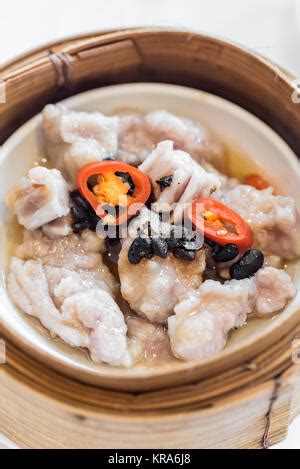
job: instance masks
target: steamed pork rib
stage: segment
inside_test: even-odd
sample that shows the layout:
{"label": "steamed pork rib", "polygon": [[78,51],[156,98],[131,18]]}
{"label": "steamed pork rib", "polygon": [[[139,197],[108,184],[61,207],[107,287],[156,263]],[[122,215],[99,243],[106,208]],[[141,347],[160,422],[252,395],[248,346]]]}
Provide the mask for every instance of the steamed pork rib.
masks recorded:
{"label": "steamed pork rib", "polygon": [[144,161],[149,154],[154,148],[156,143],[152,135],[148,130],[145,124],[145,118],[143,115],[135,114],[126,114],[121,116],[120,115],[118,137],[118,160],[122,161],[128,164],[137,165]]}
{"label": "steamed pork rib", "polygon": [[60,239],[51,240],[38,230],[33,232],[24,231],[24,241],[16,248],[15,255],[23,260],[40,260],[44,265],[56,267],[64,267],[68,269],[80,272],[83,270],[93,272],[94,276],[106,283],[111,292],[115,291],[117,283],[107,266],[103,262],[101,252],[104,248],[104,240],[100,238],[94,233],[88,230],[79,235],[73,234]]}
{"label": "steamed pork rib", "polygon": [[63,323],[70,327],[77,327],[78,323],[89,331],[89,343],[88,347],[90,351],[91,357],[94,362],[101,362],[108,363],[115,366],[131,366],[131,358],[128,350],[126,333],[127,329],[123,315],[117,304],[106,291],[99,289],[88,289],[90,290],[80,292],[71,296],[65,300],[61,307]]}
{"label": "steamed pork rib", "polygon": [[140,170],[147,174],[151,181],[156,201],[155,206],[155,211],[165,211],[166,207],[177,203],[174,215],[174,221],[180,221],[184,209],[184,205],[201,196],[210,196],[214,191],[220,187],[221,182],[217,174],[208,172],[192,159],[189,154],[180,150],[174,150],[174,145],[172,141],[165,141],[158,144],[156,148],[139,167]]}
{"label": "steamed pork rib", "polygon": [[42,226],[42,230],[43,232],[48,238],[53,239],[57,239],[70,235],[72,232],[72,228],[71,226],[73,222],[70,214],[69,215],[58,218]]}
{"label": "steamed pork rib", "polygon": [[118,266],[121,285],[121,291],[122,295],[129,303],[132,309],[139,315],[146,318],[153,323],[165,323],[168,317],[172,312],[180,297],[187,291],[198,287],[201,282],[205,260],[202,252],[197,255],[195,260],[188,262],[183,260],[177,259],[170,253],[166,259],[158,257],[143,260],[137,265],[130,264],[128,260],[128,250],[133,240],[129,239],[124,242],[120,255]]}
{"label": "steamed pork rib", "polygon": [[137,114],[128,114],[120,116],[118,137],[118,159],[127,163],[135,165],[142,163],[160,141],[169,140],[173,141],[176,149],[185,151],[191,155],[197,162],[214,161],[218,166],[222,166],[224,158],[224,152],[222,147],[216,140],[212,138],[209,132],[201,126],[186,118],[180,117],[163,110],[159,110],[148,113],[145,116]]}
{"label": "steamed pork rib", "polygon": [[[45,267],[41,261],[23,261],[17,258],[12,258],[8,279],[8,289],[13,300],[18,307],[26,313],[39,319],[44,326],[50,331],[52,335],[56,335],[72,346],[88,348],[93,361],[107,363],[114,366],[131,366],[131,358],[128,351],[126,334],[127,329],[122,312],[109,293],[94,283],[94,288],[89,288],[92,283],[81,283],[72,277],[73,272],[69,276],[65,268],[62,277],[55,273],[61,278],[56,285],[53,276],[53,267]],[[59,304],[55,304],[53,295],[57,298],[64,290],[64,294],[60,298]],[[65,284],[69,278],[69,285]],[[61,286],[64,279],[65,285]],[[73,287],[69,286],[73,281]]]}
{"label": "steamed pork rib", "polygon": [[207,280],[195,291],[190,292],[174,309],[175,315],[168,318],[168,328],[171,345],[174,355],[184,360],[190,360],[203,359],[224,349],[230,329],[241,327],[245,323],[248,314],[253,313],[258,316],[270,315],[278,312],[286,306],[287,302],[295,296],[296,290],[290,278],[284,271],[271,267],[267,267],[258,271],[255,277],[248,279],[227,281],[223,284],[213,280]]}
{"label": "steamed pork rib", "polygon": [[166,328],[160,325],[154,324],[139,317],[129,316],[126,320],[128,331],[128,345],[131,357],[135,363],[142,363],[150,365],[155,365],[169,361],[172,357],[169,340]]}
{"label": "steamed pork rib", "polygon": [[9,208],[17,217],[19,223],[29,230],[34,230],[56,219],[65,216],[70,212],[69,205],[68,189],[67,184],[61,174],[57,169],[48,169],[44,167],[35,167],[29,170],[28,177],[23,177],[17,186],[9,192],[6,201]]}
{"label": "steamed pork rib", "polygon": [[164,140],[172,140],[176,149],[182,150],[191,155],[193,159],[199,162],[206,161],[211,161],[216,164],[222,165],[222,160],[224,160],[224,154],[222,146],[211,136],[207,129],[195,123],[189,119],[177,116],[167,111],[161,110],[150,112],[145,116],[146,128],[154,136],[157,143]]}
{"label": "steamed pork rib", "polygon": [[95,161],[115,156],[117,154],[118,142],[118,125],[119,121],[118,117],[108,117],[98,112],[91,112],[93,113],[71,111],[60,105],[47,105],[43,112],[43,128],[45,137],[47,153],[56,166],[62,169],[66,169],[72,180],[75,181],[77,170],[86,164]]}
{"label": "steamed pork rib", "polygon": [[[134,312],[154,323],[166,323],[167,318],[172,312],[180,297],[186,292],[199,286],[202,280],[202,273],[205,267],[205,255],[203,250],[196,253],[194,260],[188,261],[177,258],[170,251],[165,258],[157,256],[142,260],[136,265],[129,262],[129,250],[135,238],[130,236],[123,243],[119,258],[118,267],[121,285],[121,291],[123,298],[127,301]],[[134,236],[137,232],[139,225],[140,230],[145,232],[147,224],[147,217],[151,222],[151,229],[153,238],[159,234],[156,231],[159,219],[158,215],[144,208],[139,218],[132,221],[133,227],[129,226],[129,233]],[[169,227],[169,233],[171,228],[168,224],[164,223],[161,229],[164,234]]]}
{"label": "steamed pork rib", "polygon": [[77,271],[68,269],[69,268],[44,265],[48,283],[49,291],[54,302],[57,307],[60,308],[65,299],[74,294],[91,289],[99,289],[104,290],[113,296],[115,291],[112,287],[111,283],[106,280],[108,279],[100,275],[99,276],[97,271],[89,270],[81,270]]}
{"label": "steamed pork rib", "polygon": [[257,190],[256,188],[246,185],[238,185],[234,188],[227,191],[219,191],[215,196],[222,202],[229,206],[243,217],[249,224],[254,234],[254,244],[267,254],[279,255],[280,257],[289,259],[294,258],[300,255],[300,227],[299,220],[294,200],[290,197],[277,195],[273,195],[273,189]]}
{"label": "steamed pork rib", "polygon": [[263,317],[271,315],[281,310],[286,306],[287,302],[295,296],[296,292],[296,287],[287,273],[283,270],[277,268],[271,267],[265,267],[257,272],[255,279],[256,293],[253,301],[254,301],[253,311],[256,316]]}

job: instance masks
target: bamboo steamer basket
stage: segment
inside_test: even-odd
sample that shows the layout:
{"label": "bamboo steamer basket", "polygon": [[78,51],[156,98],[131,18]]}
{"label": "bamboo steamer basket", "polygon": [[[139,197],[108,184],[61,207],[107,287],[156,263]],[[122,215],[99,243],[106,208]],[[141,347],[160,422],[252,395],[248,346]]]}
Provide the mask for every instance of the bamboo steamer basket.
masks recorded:
{"label": "bamboo steamer basket", "polygon": [[[285,437],[289,423],[300,412],[300,368],[292,361],[293,349],[300,327],[300,311],[296,311],[272,331],[272,336],[262,337],[259,344],[251,344],[245,352],[227,362],[222,359],[199,377],[191,365],[188,378],[177,374],[175,382],[157,381],[153,388],[145,386],[136,391],[133,383],[124,386],[124,390],[115,390],[81,382],[79,376],[69,377],[43,364],[2,327],[1,334],[6,343],[7,355],[6,363],[0,366],[0,431],[23,448],[265,448]],[[45,46],[19,58],[0,68],[0,77],[6,85],[6,103],[0,105],[0,140],[1,144],[23,123],[42,109],[45,104],[57,101],[82,91],[105,85],[132,82],[161,82],[179,84],[205,90],[228,99],[250,111],[269,125],[300,155],[300,141],[298,134],[300,115],[298,105],[290,98],[295,90],[293,78],[280,68],[257,55],[223,40],[195,33],[161,29],[133,29],[106,32],[69,39]]]}

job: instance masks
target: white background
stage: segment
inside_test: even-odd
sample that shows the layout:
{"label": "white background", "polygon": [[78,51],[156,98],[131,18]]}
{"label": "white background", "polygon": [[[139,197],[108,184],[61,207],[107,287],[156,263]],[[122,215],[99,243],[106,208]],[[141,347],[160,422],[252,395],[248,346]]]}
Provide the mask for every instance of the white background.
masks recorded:
{"label": "white background", "polygon": [[[15,56],[41,44],[77,33],[129,26],[173,26],[184,29],[192,29],[207,32],[228,38],[254,49],[300,76],[300,0],[10,0],[0,3],[0,64],[4,63]],[[287,439],[276,447],[300,449],[300,417],[292,425]]]}

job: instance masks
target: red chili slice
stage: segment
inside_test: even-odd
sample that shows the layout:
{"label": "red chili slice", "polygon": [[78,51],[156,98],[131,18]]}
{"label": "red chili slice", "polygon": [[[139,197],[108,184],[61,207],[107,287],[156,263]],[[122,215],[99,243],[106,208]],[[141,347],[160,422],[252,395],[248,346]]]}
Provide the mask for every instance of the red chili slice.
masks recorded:
{"label": "red chili slice", "polygon": [[253,174],[246,176],[244,180],[244,184],[249,185],[259,190],[263,190],[269,187],[270,187],[270,185],[264,178],[257,174]]}
{"label": "red chili slice", "polygon": [[[105,205],[119,206],[124,210],[115,217],[115,224],[121,224],[137,213],[137,212],[148,199],[151,192],[151,184],[147,175],[130,165],[116,161],[97,161],[86,165],[79,170],[77,174],[77,187],[81,194],[90,204],[101,219],[105,218],[108,215],[104,208]],[[98,177],[95,185],[91,188],[88,181],[94,176]],[[124,179],[121,175],[128,175],[130,181],[134,187],[132,187],[128,181],[128,177]],[[117,200],[121,200],[121,205],[118,204]]]}
{"label": "red chili slice", "polygon": [[235,244],[239,249],[244,250],[250,248],[253,242],[253,234],[247,222],[239,215],[226,205],[212,198],[205,198],[203,197],[196,200],[191,204],[191,208],[189,212],[190,217],[195,228],[204,233],[204,236],[221,245],[231,244]]}

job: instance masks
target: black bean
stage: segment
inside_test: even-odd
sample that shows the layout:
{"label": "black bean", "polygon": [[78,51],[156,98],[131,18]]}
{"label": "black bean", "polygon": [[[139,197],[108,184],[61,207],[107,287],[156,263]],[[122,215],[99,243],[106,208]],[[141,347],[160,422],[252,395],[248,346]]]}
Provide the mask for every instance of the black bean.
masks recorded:
{"label": "black bean", "polygon": [[218,245],[217,244],[217,243],[213,241],[208,238],[205,237],[204,239],[205,245],[206,243],[209,247],[213,248]]}
{"label": "black bean", "polygon": [[168,245],[170,249],[174,249],[177,244],[183,237],[183,227],[178,225],[179,226],[177,226],[171,230],[170,235],[170,236],[167,240]]}
{"label": "black bean", "polygon": [[171,175],[167,175],[169,176],[165,176],[156,181],[157,184],[159,185],[161,192],[168,187],[171,186],[173,180],[173,176]]}
{"label": "black bean", "polygon": [[177,247],[181,247],[187,250],[195,251],[199,251],[203,247],[203,243],[202,243],[196,239],[192,240],[181,239],[180,241],[179,239],[176,245]]}
{"label": "black bean", "polygon": [[214,250],[213,253],[213,259],[217,262],[227,262],[232,260],[236,258],[239,253],[239,251],[238,247],[234,244],[228,244],[224,246],[218,245],[216,245]]}
{"label": "black bean", "polygon": [[80,222],[76,222],[72,224],[72,228],[74,233],[79,233],[84,230],[88,228],[89,227],[88,223],[89,222],[85,220]]}
{"label": "black bean", "polygon": [[130,174],[127,172],[116,171],[115,174],[117,176],[125,183],[128,183],[130,187],[127,194],[129,195],[133,195],[135,188],[135,184]]}
{"label": "black bean", "polygon": [[77,190],[70,193],[70,196],[74,204],[75,205],[89,211],[91,208],[90,204],[88,203],[86,199],[82,197],[80,193]]}
{"label": "black bean", "polygon": [[195,259],[196,255],[195,251],[187,250],[183,248],[179,247],[175,247],[173,251],[174,256],[179,259],[189,260],[190,261]]}
{"label": "black bean", "polygon": [[129,262],[133,264],[137,264],[144,258],[149,258],[153,257],[153,250],[152,241],[149,237],[145,236],[138,236],[132,243],[129,249],[128,254],[128,258]]}
{"label": "black bean", "polygon": [[107,237],[106,240],[106,244],[109,248],[112,247],[118,246],[120,243],[120,239],[118,237],[112,238]]}
{"label": "black bean", "polygon": [[85,220],[86,218],[86,213],[82,208],[77,206],[73,206],[71,209],[71,212],[74,218],[78,220]]}
{"label": "black bean", "polygon": [[178,240],[175,238],[171,237],[166,239],[169,249],[172,250],[176,247]]}
{"label": "black bean", "polygon": [[71,208],[71,212],[73,219],[73,223],[72,227],[74,232],[78,233],[83,230],[88,228],[93,231],[95,231],[100,218],[95,214],[94,210],[88,202],[81,195],[78,190],[74,190],[76,191],[70,192],[70,197],[73,203],[73,207]]}
{"label": "black bean", "polygon": [[167,258],[169,248],[166,239],[162,238],[163,237],[155,238],[156,237],[152,238],[153,253],[158,256],[162,258]]}
{"label": "black bean", "polygon": [[256,249],[249,249],[239,260],[239,261],[230,267],[230,272],[231,278],[240,280],[241,279],[248,278],[252,276],[263,266],[264,260],[264,256],[262,252]]}

